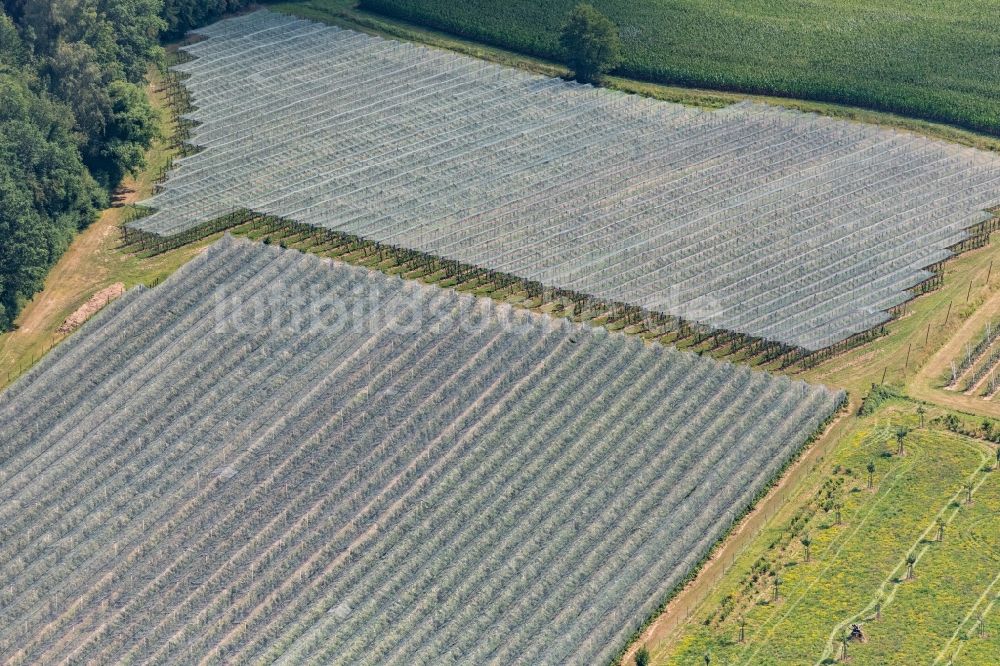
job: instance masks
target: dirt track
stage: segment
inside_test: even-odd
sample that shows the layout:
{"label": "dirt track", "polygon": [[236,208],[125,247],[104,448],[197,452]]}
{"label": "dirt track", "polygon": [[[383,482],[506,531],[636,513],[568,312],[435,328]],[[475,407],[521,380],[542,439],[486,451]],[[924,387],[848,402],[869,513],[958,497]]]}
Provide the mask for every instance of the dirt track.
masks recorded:
{"label": "dirt track", "polygon": [[112,301],[117,299],[125,293],[125,284],[118,282],[96,293],[82,306],[66,319],[56,332],[67,334],[72,332],[84,324],[88,320]]}

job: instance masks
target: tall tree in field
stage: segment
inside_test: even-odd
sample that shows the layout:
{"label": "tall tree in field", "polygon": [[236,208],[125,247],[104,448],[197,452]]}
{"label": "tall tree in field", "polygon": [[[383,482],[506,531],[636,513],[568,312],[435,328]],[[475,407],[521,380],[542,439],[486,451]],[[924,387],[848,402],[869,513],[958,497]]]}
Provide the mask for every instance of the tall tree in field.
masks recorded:
{"label": "tall tree in field", "polygon": [[646,646],[641,646],[637,651],[635,655],[635,666],[649,666],[651,662],[650,661],[650,654]]}
{"label": "tall tree in field", "polygon": [[606,17],[589,4],[579,4],[570,13],[560,35],[560,45],[565,53],[567,61],[577,79],[584,82],[596,82],[601,75],[611,70],[618,65],[621,59],[621,46],[618,31],[614,24]]}
{"label": "tall tree in field", "polygon": [[868,474],[868,489],[873,489],[873,477],[876,467],[873,461],[869,461],[866,467]]}

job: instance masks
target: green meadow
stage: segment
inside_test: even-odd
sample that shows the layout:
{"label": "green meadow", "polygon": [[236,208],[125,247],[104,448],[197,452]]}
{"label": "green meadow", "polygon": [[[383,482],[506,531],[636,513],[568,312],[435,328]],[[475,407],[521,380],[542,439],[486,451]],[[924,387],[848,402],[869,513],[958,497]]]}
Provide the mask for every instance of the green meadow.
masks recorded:
{"label": "green meadow", "polygon": [[[913,404],[896,400],[873,417],[859,419],[854,430],[830,455],[812,491],[803,494],[782,520],[773,521],[746,550],[677,638],[652,650],[655,664],[701,664],[707,654],[711,664],[810,664],[842,662],[844,632],[859,624],[865,639],[847,641],[847,657],[852,664],[990,664],[987,655],[1000,654],[1000,621],[995,603],[1000,590],[1000,472],[995,471],[995,448],[982,440],[947,431],[938,419],[928,416],[922,429]],[[898,455],[897,431],[900,426],[910,429],[904,438],[904,455]],[[875,463],[871,490],[868,486],[868,464]],[[907,556],[916,558],[909,578]]]}

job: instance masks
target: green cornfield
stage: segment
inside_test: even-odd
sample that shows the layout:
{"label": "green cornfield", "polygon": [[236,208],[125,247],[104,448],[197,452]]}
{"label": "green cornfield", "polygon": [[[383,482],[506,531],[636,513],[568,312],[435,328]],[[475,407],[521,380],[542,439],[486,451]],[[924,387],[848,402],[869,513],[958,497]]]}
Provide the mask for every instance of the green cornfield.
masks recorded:
{"label": "green cornfield", "polygon": [[[625,58],[615,74],[668,84],[841,103],[951,124],[1000,136],[1000,16],[996,0],[795,0],[590,0],[619,26]],[[361,0],[365,9],[537,56],[559,59],[557,37],[563,18],[578,0],[462,0]]]}

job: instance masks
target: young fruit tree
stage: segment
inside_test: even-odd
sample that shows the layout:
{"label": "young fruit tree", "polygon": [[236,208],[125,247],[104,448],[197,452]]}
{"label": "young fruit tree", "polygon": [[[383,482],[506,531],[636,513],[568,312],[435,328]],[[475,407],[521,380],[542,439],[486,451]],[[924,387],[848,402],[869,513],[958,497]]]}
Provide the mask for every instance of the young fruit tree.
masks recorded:
{"label": "young fruit tree", "polygon": [[805,562],[810,562],[810,546],[812,542],[811,537],[807,534],[800,537],[800,541],[804,548],[804,556]]}
{"label": "young fruit tree", "polygon": [[905,454],[904,441],[909,432],[909,429],[905,427],[898,427],[895,432],[895,436],[897,440],[897,455],[901,456]]}
{"label": "young fruit tree", "polygon": [[592,83],[597,81],[601,75],[611,70],[618,65],[621,59],[621,45],[617,28],[609,19],[589,4],[583,3],[576,6],[570,13],[560,35],[560,44],[566,56],[567,63],[573,70],[575,78],[583,82]]}

